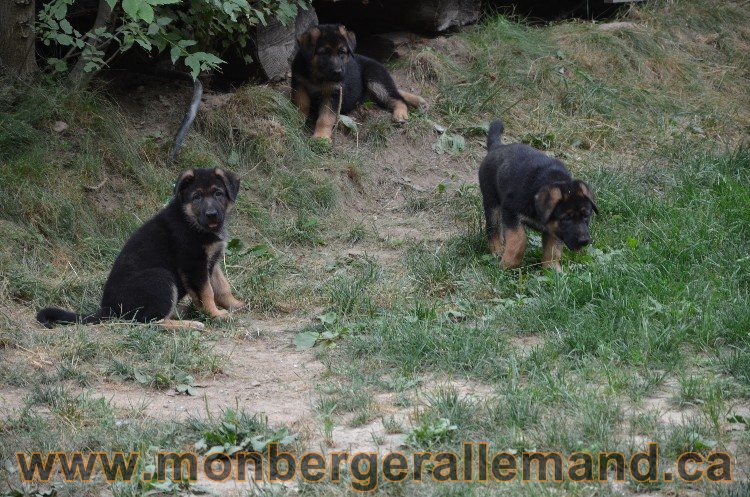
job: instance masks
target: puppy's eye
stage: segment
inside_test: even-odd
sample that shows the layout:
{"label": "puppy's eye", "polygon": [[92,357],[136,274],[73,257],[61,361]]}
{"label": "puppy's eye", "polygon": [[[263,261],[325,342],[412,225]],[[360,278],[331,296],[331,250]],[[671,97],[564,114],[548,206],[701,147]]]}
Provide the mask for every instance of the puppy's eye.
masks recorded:
{"label": "puppy's eye", "polygon": [[218,198],[219,198],[224,196],[224,192],[220,190],[217,190],[214,192],[214,196]]}
{"label": "puppy's eye", "polygon": [[191,196],[191,200],[196,201],[194,200],[199,200],[201,197],[201,195],[197,192],[193,192]]}
{"label": "puppy's eye", "polygon": [[341,55],[345,55],[347,53],[346,49],[342,48],[339,48],[338,52],[340,56]]}

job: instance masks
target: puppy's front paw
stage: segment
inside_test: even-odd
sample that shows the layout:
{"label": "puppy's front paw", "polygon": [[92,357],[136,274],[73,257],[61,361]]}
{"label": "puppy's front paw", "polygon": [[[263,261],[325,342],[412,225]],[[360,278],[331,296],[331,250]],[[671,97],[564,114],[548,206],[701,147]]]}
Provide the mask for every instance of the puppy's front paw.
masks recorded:
{"label": "puppy's front paw", "polygon": [[212,311],[210,313],[211,317],[221,319],[226,319],[229,315],[229,311],[221,309],[216,309],[218,310]]}
{"label": "puppy's front paw", "polygon": [[237,300],[235,300],[235,301],[231,303],[228,309],[230,312],[234,312],[246,309],[247,308],[247,304],[248,303]]}

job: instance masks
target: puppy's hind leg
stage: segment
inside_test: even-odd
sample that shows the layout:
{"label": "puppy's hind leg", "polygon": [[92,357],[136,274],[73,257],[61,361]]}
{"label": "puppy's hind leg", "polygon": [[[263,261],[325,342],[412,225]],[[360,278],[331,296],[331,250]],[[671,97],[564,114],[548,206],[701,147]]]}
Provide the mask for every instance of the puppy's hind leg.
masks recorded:
{"label": "puppy's hind leg", "polygon": [[182,321],[173,319],[176,313],[179,296],[177,283],[169,270],[155,268],[137,272],[129,275],[128,280],[108,291],[105,288],[105,296],[102,303],[104,307],[121,310],[118,314],[123,318],[134,320],[145,323],[156,323],[167,329],[189,328],[196,329],[204,329],[204,324],[194,321]]}
{"label": "puppy's hind leg", "polygon": [[405,101],[399,94],[392,79],[386,74],[388,81],[382,81],[383,74],[378,75],[382,77],[378,79],[372,79],[367,81],[367,89],[368,93],[375,101],[381,107],[391,110],[393,115],[393,120],[398,123],[402,123],[408,119],[408,108]]}
{"label": "puppy's hind leg", "polygon": [[402,90],[398,90],[399,94],[407,104],[411,106],[419,109],[423,111],[427,110],[428,105],[425,99],[418,95],[407,92]]}
{"label": "puppy's hind leg", "polygon": [[166,330],[191,329],[201,331],[205,329],[205,325],[201,322],[189,320],[183,320],[166,319],[155,322],[159,325]]}
{"label": "puppy's hind leg", "polygon": [[490,208],[489,212],[485,212],[487,227],[487,234],[492,255],[499,256],[503,246],[502,217],[500,207]]}
{"label": "puppy's hind leg", "polygon": [[490,174],[487,173],[487,168],[483,167],[480,171],[479,180],[486,226],[486,233],[492,255],[499,256],[502,248],[502,217],[500,204],[494,192],[494,188],[489,183],[492,179]]}
{"label": "puppy's hind leg", "polygon": [[199,321],[173,319],[177,311],[178,299],[178,291],[176,285],[172,285],[172,296],[171,300],[172,304],[171,311],[167,317],[157,322],[163,329],[167,330],[190,329],[201,331],[205,329],[205,325]]}

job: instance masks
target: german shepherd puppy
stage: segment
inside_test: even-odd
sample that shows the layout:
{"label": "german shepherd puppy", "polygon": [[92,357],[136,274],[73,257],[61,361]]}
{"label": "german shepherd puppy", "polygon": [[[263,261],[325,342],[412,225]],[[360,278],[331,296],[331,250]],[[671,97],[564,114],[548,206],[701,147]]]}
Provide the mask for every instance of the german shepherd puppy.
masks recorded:
{"label": "german shepherd puppy", "polygon": [[408,106],[426,108],[426,101],[421,97],[398,89],[393,79],[384,66],[375,60],[354,53],[356,46],[356,36],[342,25],[324,24],[310,29],[298,38],[298,50],[292,62],[292,93],[293,101],[307,119],[315,121],[314,137],[330,139],[339,113],[346,114],[352,111],[367,98],[372,98],[379,106],[392,111],[394,120],[402,124],[408,117]]}
{"label": "german shepherd puppy", "polygon": [[526,237],[523,224],[542,233],[543,252],[542,263],[543,267],[561,271],[560,263],[562,243],[575,252],[592,242],[588,229],[592,211],[598,214],[590,187],[581,180],[574,180],[563,163],[529,146],[517,143],[504,145],[500,141],[504,128],[503,123],[498,120],[490,125],[487,142],[488,153],[479,170],[479,182],[482,195],[488,237],[492,254],[499,256],[504,241],[505,246],[501,261],[502,268],[515,268],[521,265],[526,245]]}
{"label": "german shepherd puppy", "polygon": [[230,312],[241,308],[245,305],[232,295],[229,283],[219,267],[227,239],[226,222],[240,188],[239,179],[233,173],[218,169],[192,169],[182,173],[177,179],[172,200],[160,212],[131,235],[116,259],[104,287],[100,309],[92,314],[79,314],[55,308],[44,308],[37,313],[37,320],[49,329],[56,323],[97,323],[114,318],[145,322],[160,321],[165,328],[188,327],[202,329],[204,324],[198,322],[174,320],[177,304],[187,293],[195,303],[213,317],[224,317]]}

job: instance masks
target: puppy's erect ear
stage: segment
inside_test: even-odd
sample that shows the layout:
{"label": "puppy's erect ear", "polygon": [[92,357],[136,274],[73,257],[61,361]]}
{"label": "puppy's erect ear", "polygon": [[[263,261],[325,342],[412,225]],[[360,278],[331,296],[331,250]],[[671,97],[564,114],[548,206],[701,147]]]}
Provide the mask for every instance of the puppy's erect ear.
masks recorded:
{"label": "puppy's erect ear", "polygon": [[195,178],[194,171],[191,169],[180,174],[175,182],[174,191],[174,195],[175,197],[179,196],[180,192],[188,186]]}
{"label": "puppy's erect ear", "polygon": [[540,220],[544,225],[548,222],[557,204],[559,203],[563,196],[560,185],[554,183],[544,187],[538,191],[534,198],[536,210]]}
{"label": "puppy's erect ear", "polygon": [[354,54],[356,47],[356,37],[354,32],[347,30],[345,26],[339,24],[339,31],[346,41],[348,50],[350,54]]}
{"label": "puppy's erect ear", "polygon": [[594,201],[593,196],[591,189],[588,184],[582,181],[577,180],[577,192],[587,198],[588,198],[591,203],[593,211],[597,214],[599,214],[598,209]]}
{"label": "puppy's erect ear", "polygon": [[216,176],[220,178],[224,184],[227,194],[231,201],[235,201],[240,189],[240,182],[238,177],[233,173],[216,167],[215,172]]}
{"label": "puppy's erect ear", "polygon": [[320,29],[318,27],[314,27],[299,36],[297,39],[299,50],[304,54],[307,59],[311,59],[314,54],[317,41],[321,33]]}

